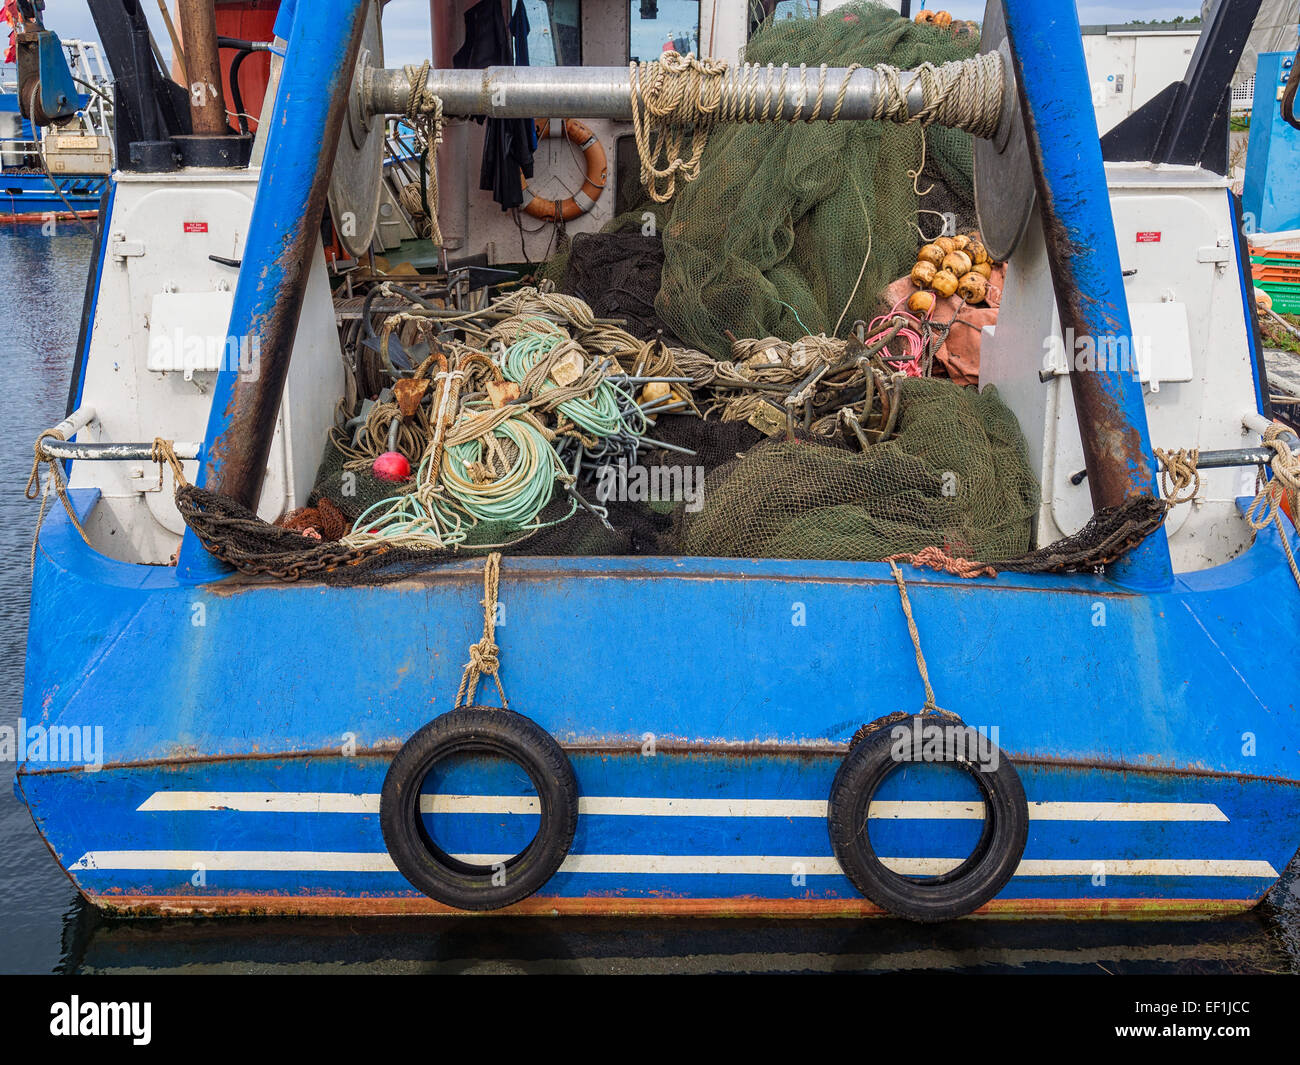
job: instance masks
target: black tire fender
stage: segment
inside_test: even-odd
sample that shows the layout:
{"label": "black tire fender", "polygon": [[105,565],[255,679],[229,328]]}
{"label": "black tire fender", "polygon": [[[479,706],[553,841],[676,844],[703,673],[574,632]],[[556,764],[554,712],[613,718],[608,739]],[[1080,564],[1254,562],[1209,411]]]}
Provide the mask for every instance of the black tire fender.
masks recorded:
{"label": "black tire fender", "polygon": [[[944,921],[969,914],[995,897],[1012,877],[1023,855],[1028,833],[1028,807],[1020,777],[1008,757],[986,739],[979,740],[986,750],[996,751],[996,769],[975,763],[958,751],[953,724],[966,728],[955,715],[892,715],[886,720],[895,726],[860,730],[833,781],[828,802],[828,825],[833,851],[843,871],[865,897],[892,914],[920,922]],[[970,773],[983,795],[985,807],[984,829],[971,855],[955,868],[938,876],[911,878],[887,868],[872,847],[867,827],[867,815],[872,799],[887,776],[901,764],[925,761],[912,738],[923,734],[913,725],[945,724],[942,762]]]}
{"label": "black tire fender", "polygon": [[[385,845],[397,868],[415,888],[437,901],[463,910],[478,911],[499,909],[532,895],[552,877],[569,853],[578,819],[578,786],[570,761],[554,738],[530,719],[507,709],[477,706],[451,710],[423,726],[402,746],[389,767],[381,792],[380,821]],[[467,864],[443,852],[427,834],[419,808],[422,783],[438,761],[464,753],[490,753],[517,763],[528,774],[539,799],[540,824],[536,835],[523,851],[495,867]]]}

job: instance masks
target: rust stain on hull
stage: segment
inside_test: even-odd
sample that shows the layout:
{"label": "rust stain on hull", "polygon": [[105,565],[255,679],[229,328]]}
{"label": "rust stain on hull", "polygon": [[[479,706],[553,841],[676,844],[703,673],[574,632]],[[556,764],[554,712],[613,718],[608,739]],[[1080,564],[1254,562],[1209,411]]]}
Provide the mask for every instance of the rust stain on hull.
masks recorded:
{"label": "rust stain on hull", "polygon": [[[462,911],[422,896],[370,898],[242,894],[211,896],[86,895],[87,901],[108,913],[129,916],[457,916],[511,916],[811,918],[890,917],[887,913],[866,899],[664,898],[627,898],[605,897],[569,898],[536,896],[502,909],[491,911]],[[1257,902],[1249,900],[1189,899],[1176,900],[1122,899],[996,899],[974,913],[980,917],[1108,917],[1156,918],[1219,915],[1249,911]]]}
{"label": "rust stain on hull", "polygon": [[[1070,367],[1069,380],[1079,423],[1089,487],[1094,509],[1119,505],[1142,490],[1135,481],[1152,461],[1142,444],[1142,437],[1108,386],[1118,386],[1119,380],[1104,372],[1079,372],[1073,364],[1074,351],[1065,351]],[[1045,178],[1038,154],[1039,139],[1033,109],[1026,105],[1023,81],[1019,88],[1041,214],[1041,221],[1063,335],[1093,339],[1096,358],[1107,359],[1107,353],[1101,350],[1100,338],[1126,335],[1132,351],[1132,325],[1122,329],[1104,304],[1085,299],[1075,269],[1075,260],[1093,256],[1092,249],[1074,238],[1058,212],[1051,183]]]}
{"label": "rust stain on hull", "polygon": [[[1258,783],[1295,787],[1300,786],[1300,779],[1210,769],[1007,752],[1007,757],[1015,766],[1152,775]],[[659,741],[655,747],[661,755],[745,758],[750,757],[841,758],[850,750],[847,742],[820,741],[806,744],[759,741]],[[207,755],[188,755],[123,762],[106,762],[97,772],[157,768],[182,770],[186,767],[241,762],[289,761],[307,759],[344,757],[336,746],[302,751]],[[568,755],[641,756],[640,740],[586,740],[559,743]],[[23,762],[16,775],[18,779],[53,774],[85,772],[79,765],[48,765],[33,769]],[[348,759],[391,758],[402,745],[398,740],[355,751]]]}

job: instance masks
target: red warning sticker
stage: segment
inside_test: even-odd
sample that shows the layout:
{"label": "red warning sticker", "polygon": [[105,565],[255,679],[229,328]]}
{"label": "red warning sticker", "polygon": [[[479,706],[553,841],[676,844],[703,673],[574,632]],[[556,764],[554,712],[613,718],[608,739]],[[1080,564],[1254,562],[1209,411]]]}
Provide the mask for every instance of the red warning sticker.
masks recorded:
{"label": "red warning sticker", "polygon": [[183,225],[183,231],[186,233],[208,233],[208,224],[205,222],[185,222]]}
{"label": "red warning sticker", "polygon": [[1136,235],[1136,241],[1139,243],[1157,243],[1161,241],[1161,231],[1139,231]]}

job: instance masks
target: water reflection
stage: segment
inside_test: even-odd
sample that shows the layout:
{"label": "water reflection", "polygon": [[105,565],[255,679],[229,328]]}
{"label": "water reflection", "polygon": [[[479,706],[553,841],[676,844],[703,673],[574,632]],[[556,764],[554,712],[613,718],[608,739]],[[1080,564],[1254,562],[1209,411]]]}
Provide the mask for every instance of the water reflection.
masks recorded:
{"label": "water reflection", "polygon": [[470,918],[272,919],[98,921],[78,951],[69,951],[69,968],[81,972],[257,973],[612,974],[789,973],[793,972],[1140,973],[1286,973],[1295,965],[1262,915],[1251,914],[1229,919],[1172,922],[973,919],[939,926],[920,926],[893,920],[774,921],[689,919]]}

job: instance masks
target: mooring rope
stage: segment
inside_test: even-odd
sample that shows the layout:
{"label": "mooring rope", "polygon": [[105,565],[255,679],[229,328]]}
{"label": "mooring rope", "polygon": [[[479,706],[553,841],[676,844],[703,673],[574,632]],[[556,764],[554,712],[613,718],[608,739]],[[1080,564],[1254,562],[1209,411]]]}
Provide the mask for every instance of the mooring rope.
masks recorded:
{"label": "mooring rope", "polygon": [[1275,525],[1294,580],[1300,588],[1300,569],[1291,547],[1282,519],[1284,500],[1294,521],[1300,518],[1300,459],[1292,451],[1283,437],[1287,431],[1281,423],[1273,422],[1262,435],[1262,444],[1274,452],[1274,457],[1270,464],[1273,476],[1265,481],[1262,465],[1257,475],[1258,491],[1246,514],[1247,520],[1254,529],[1260,530],[1271,523]]}
{"label": "mooring rope", "polygon": [[500,677],[500,650],[495,641],[496,614],[499,592],[501,553],[493,551],[486,559],[484,569],[484,597],[481,602],[484,608],[483,634],[480,640],[469,647],[469,661],[465,665],[454,706],[472,705],[481,676],[486,673],[494,679],[504,708],[508,709],[508,703]]}
{"label": "mooring rope", "polygon": [[[30,564],[34,568],[39,537],[47,509],[50,490],[53,487],[72,524],[88,547],[94,548],[78,518],[67,491],[60,460],[44,451],[43,442],[47,439],[66,440],[65,434],[56,429],[48,429],[39,434],[34,445],[34,461],[24,492],[26,499],[33,500],[40,498],[41,502],[33,537]],[[151,460],[159,465],[159,490],[163,485],[163,464],[171,466],[177,487],[189,485],[181,462],[176,455],[171,441],[155,437],[151,451]],[[40,483],[40,469],[43,464],[48,467],[48,474],[43,489]]]}
{"label": "mooring rope", "polygon": [[917,667],[924,687],[925,700],[920,713],[937,712],[944,712],[936,702],[912,609],[902,573],[896,562],[890,559],[889,564],[899,590],[901,605],[913,645]]}
{"label": "mooring rope", "polygon": [[1180,449],[1171,453],[1157,447],[1154,453],[1160,466],[1161,488],[1166,507],[1170,509],[1182,503],[1193,500],[1199,493],[1201,481],[1198,466],[1199,449]]}
{"label": "mooring rope", "polygon": [[[43,443],[46,439],[66,440],[64,434],[56,429],[50,429],[40,433],[34,444],[34,460],[24,493],[27,500],[41,500],[31,548],[30,565],[34,569],[39,536],[47,509],[50,490],[53,487],[72,523],[87,546],[91,546],[88,536],[79,521],[66,491],[66,485],[60,460],[44,452]],[[40,481],[41,464],[47,465],[48,473],[43,488]]]}
{"label": "mooring rope", "polygon": [[[428,237],[435,245],[442,246],[443,239],[438,220],[440,195],[437,172],[437,152],[443,141],[443,106],[441,98],[428,89],[427,80],[432,63],[427,59],[420,66],[407,65],[403,68],[409,83],[406,116],[425,146],[426,160],[424,167],[425,192],[428,208]],[[420,198],[421,191],[417,183],[409,183],[402,191],[402,203],[405,209],[414,216],[413,204],[422,211],[424,206]]]}
{"label": "mooring rope", "polygon": [[[1273,476],[1266,481],[1262,465],[1257,476],[1258,490],[1246,514],[1247,521],[1255,530],[1261,530],[1271,524],[1275,524],[1293,579],[1300,588],[1300,570],[1281,519],[1285,499],[1293,516],[1300,514],[1300,459],[1291,450],[1284,438],[1287,429],[1275,421],[1262,434],[1262,445],[1275,453],[1270,465]],[[1161,486],[1167,510],[1194,499],[1200,490],[1200,476],[1197,466],[1199,450],[1169,452],[1157,448],[1155,454],[1161,465]]]}
{"label": "mooring rope", "polygon": [[173,473],[175,484],[182,487],[189,483],[185,475],[182,462],[175,453],[173,442],[156,436],[151,445],[151,461],[157,463],[159,467],[159,488],[162,488],[164,463],[170,467]]}

